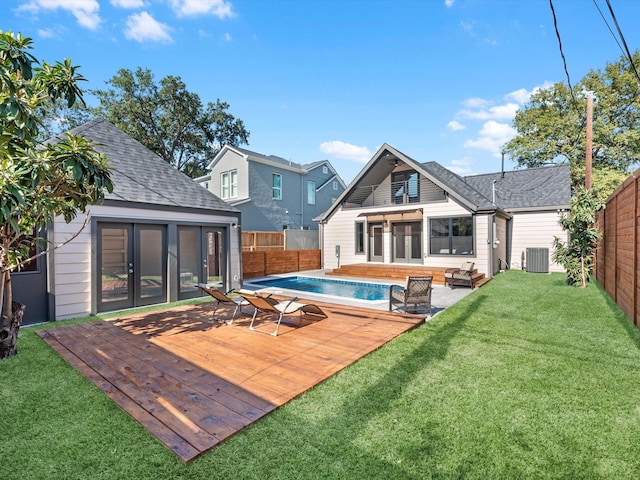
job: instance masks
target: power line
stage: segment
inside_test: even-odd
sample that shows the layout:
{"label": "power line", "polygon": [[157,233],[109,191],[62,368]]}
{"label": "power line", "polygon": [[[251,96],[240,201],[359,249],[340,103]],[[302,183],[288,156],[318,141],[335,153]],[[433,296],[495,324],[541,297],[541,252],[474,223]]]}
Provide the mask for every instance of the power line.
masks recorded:
{"label": "power line", "polygon": [[570,93],[573,100],[575,106],[577,107],[577,101],[574,95],[566,60],[563,49],[560,33],[558,28],[556,15],[555,10],[553,4],[553,0],[549,0],[551,11],[553,16],[554,26],[559,45],[559,48],[564,67],[564,69],[567,79]]}
{"label": "power line", "polygon": [[617,37],[613,31],[604,15],[599,6],[597,2],[597,0],[593,0],[593,2],[601,16],[612,36],[616,42],[620,49],[624,56],[624,50]]}
{"label": "power line", "polygon": [[638,81],[640,82],[640,76],[633,61],[633,58],[631,54],[618,22],[610,2],[610,0],[606,0],[609,10],[617,30],[624,47],[627,57]]}

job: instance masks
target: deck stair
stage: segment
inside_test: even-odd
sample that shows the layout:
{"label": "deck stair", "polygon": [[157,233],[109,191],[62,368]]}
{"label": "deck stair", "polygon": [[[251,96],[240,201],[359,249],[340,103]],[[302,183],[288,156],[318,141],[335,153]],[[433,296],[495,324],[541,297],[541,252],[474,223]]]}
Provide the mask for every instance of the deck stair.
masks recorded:
{"label": "deck stair", "polygon": [[[445,271],[449,268],[457,268],[455,267],[433,267],[418,265],[414,266],[408,265],[372,264],[352,264],[345,265],[326,273],[326,275],[355,277],[397,281],[404,282],[407,276],[421,276],[432,275],[434,284],[441,285],[445,285]],[[473,278],[475,287],[482,286],[490,280],[484,274],[474,270]]]}

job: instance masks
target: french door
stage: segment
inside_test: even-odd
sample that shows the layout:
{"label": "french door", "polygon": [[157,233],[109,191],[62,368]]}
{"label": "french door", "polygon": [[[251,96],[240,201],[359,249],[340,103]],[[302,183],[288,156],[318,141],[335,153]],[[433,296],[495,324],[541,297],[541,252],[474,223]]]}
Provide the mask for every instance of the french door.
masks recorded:
{"label": "french door", "polygon": [[422,263],[422,222],[412,222],[410,223],[396,223],[392,225],[393,262],[412,263]]}
{"label": "french door", "polygon": [[178,298],[183,299],[195,297],[200,295],[200,291],[193,287],[199,283],[205,283],[216,288],[223,288],[226,284],[225,274],[226,270],[223,235],[223,229],[203,227],[178,227],[178,250],[179,284]]}
{"label": "french door", "polygon": [[167,302],[167,240],[166,225],[98,223],[98,247],[97,266],[100,273],[97,303],[97,312],[129,308]]}

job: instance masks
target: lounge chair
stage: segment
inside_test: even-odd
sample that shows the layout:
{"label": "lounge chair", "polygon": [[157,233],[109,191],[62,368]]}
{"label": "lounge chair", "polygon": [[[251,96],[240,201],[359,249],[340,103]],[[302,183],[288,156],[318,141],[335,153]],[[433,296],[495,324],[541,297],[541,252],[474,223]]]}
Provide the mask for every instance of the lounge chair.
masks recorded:
{"label": "lounge chair", "polygon": [[212,320],[216,320],[215,314],[220,304],[233,304],[235,308],[230,320],[227,321],[228,324],[232,324],[238,312],[242,313],[242,307],[251,305],[241,296],[232,298],[227,296],[234,291],[232,290],[226,293],[222,293],[222,292],[205,284],[199,284],[194,286],[208,294],[216,300],[214,309],[212,313]]}
{"label": "lounge chair", "polygon": [[474,268],[474,262],[464,262],[460,268],[447,269],[445,272],[445,284],[452,288],[459,285],[471,287],[473,290],[474,286],[473,272]]}
{"label": "lounge chair", "polygon": [[[277,336],[280,324],[284,315],[300,312],[301,319],[303,314],[317,316],[325,319],[327,316],[316,304],[308,304],[296,302],[297,297],[290,300],[283,301],[279,303],[275,303],[271,300],[267,298],[259,296],[242,295],[245,300],[256,309],[255,310],[250,325],[250,330],[258,331],[262,333],[267,333],[273,336]],[[268,332],[254,328],[254,323],[258,314],[278,316],[274,332]]]}
{"label": "lounge chair", "polygon": [[[409,312],[428,311],[431,316],[431,297],[433,276],[408,276],[406,282],[406,286],[394,285],[390,285],[389,300],[389,311],[393,311],[395,305],[397,309],[401,308],[405,312]],[[409,308],[410,305],[414,305],[412,309]]]}

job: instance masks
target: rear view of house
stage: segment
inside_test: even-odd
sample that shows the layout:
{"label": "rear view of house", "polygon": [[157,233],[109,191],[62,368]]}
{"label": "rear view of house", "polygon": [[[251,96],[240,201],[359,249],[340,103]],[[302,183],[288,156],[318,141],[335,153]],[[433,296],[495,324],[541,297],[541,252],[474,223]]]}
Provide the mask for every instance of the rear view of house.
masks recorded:
{"label": "rear view of house", "polygon": [[567,237],[558,224],[559,212],[569,209],[570,193],[569,166],[560,166],[465,177],[461,177],[434,162],[419,163],[385,143],[338,199],[320,218],[324,268],[357,263],[423,265],[433,267],[456,267],[467,261],[474,262],[477,271],[490,277],[501,269],[526,267],[526,255],[547,251],[540,267],[541,271],[560,271],[562,267],[549,260],[554,236]]}

